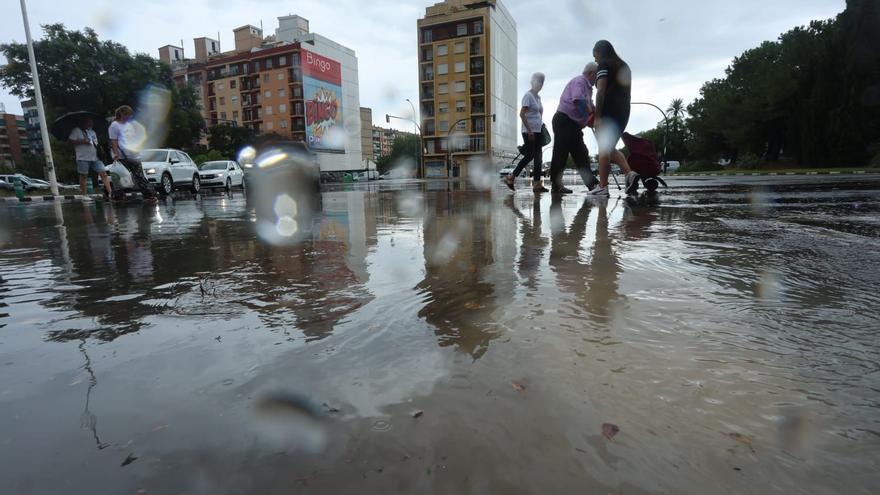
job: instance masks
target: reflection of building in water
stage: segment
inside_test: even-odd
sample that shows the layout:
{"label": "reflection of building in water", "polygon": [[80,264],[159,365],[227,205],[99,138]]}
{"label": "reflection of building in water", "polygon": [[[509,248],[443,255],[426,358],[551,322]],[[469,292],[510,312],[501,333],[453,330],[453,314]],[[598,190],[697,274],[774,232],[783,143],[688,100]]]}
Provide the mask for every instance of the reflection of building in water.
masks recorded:
{"label": "reflection of building in water", "polygon": [[424,224],[425,279],[416,287],[428,295],[427,302],[418,314],[434,327],[441,346],[452,345],[476,359],[485,353],[490,342],[500,334],[492,315],[498,305],[495,285],[490,281],[495,252],[493,237],[493,212],[489,202],[455,197],[458,193],[439,193],[428,200],[428,212]]}

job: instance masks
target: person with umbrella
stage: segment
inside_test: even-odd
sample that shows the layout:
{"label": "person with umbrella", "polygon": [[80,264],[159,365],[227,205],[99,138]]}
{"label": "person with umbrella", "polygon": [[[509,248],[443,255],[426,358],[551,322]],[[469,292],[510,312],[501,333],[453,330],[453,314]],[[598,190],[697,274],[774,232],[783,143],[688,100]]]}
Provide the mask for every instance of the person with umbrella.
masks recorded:
{"label": "person with umbrella", "polygon": [[97,150],[98,142],[97,135],[93,128],[93,118],[89,115],[85,115],[80,118],[79,126],[74,128],[69,134],[68,139],[74,146],[78,173],[80,180],[80,191],[86,201],[92,200],[86,196],[87,182],[90,172],[94,172],[102,179],[107,197],[112,198],[112,186],[103,163],[98,159]]}

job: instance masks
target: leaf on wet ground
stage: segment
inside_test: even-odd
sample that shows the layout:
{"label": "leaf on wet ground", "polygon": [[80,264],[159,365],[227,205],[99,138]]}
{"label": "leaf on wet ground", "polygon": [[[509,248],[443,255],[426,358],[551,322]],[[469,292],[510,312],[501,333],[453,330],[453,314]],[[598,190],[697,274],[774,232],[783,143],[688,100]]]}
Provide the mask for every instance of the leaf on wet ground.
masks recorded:
{"label": "leaf on wet ground", "polygon": [[609,423],[602,423],[602,434],[606,439],[610,440],[621,430],[617,425]]}
{"label": "leaf on wet ground", "polygon": [[527,385],[521,380],[513,380],[512,382],[511,380],[511,385],[514,390],[519,393],[524,393],[527,388]]}
{"label": "leaf on wet ground", "polygon": [[127,457],[125,459],[121,464],[120,466],[123,467],[128,465],[138,459],[138,457],[134,456],[133,453],[129,453]]}
{"label": "leaf on wet ground", "polygon": [[464,304],[464,308],[470,310],[475,310],[483,308],[483,306],[478,303],[473,301],[469,301]]}
{"label": "leaf on wet ground", "polygon": [[727,436],[744,445],[748,446],[752,453],[756,453],[756,452],[752,444],[753,440],[751,436],[744,435],[740,433],[733,432],[727,434]]}

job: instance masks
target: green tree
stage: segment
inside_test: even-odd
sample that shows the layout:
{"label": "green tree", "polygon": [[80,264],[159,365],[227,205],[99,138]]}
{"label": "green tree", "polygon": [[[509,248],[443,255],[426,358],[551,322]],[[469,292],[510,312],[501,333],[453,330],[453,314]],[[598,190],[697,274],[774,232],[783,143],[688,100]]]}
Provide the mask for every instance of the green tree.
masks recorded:
{"label": "green tree", "polygon": [[420,138],[416,135],[405,134],[397,137],[392,144],[391,152],[387,155],[380,157],[377,161],[377,168],[380,173],[384,173],[390,170],[401,166],[412,167],[418,167],[420,156]]}
{"label": "green tree", "polygon": [[253,144],[255,138],[254,131],[247,127],[235,127],[225,124],[220,124],[209,129],[208,139],[209,149],[218,151],[223,155],[231,159],[235,159],[239,151],[247,145]]}

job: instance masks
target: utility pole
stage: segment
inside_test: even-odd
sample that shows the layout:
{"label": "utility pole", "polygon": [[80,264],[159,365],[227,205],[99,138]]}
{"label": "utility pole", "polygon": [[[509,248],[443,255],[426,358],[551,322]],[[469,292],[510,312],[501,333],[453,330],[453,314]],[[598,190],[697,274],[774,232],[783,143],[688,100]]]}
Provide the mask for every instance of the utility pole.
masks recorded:
{"label": "utility pole", "polygon": [[44,170],[47,179],[50,185],[50,190],[53,196],[59,196],[59,191],[55,171],[46,119],[40,85],[35,55],[29,25],[25,0],[20,0],[20,4],[26,37],[27,46],[34,89],[35,101],[37,108],[46,163]]}

